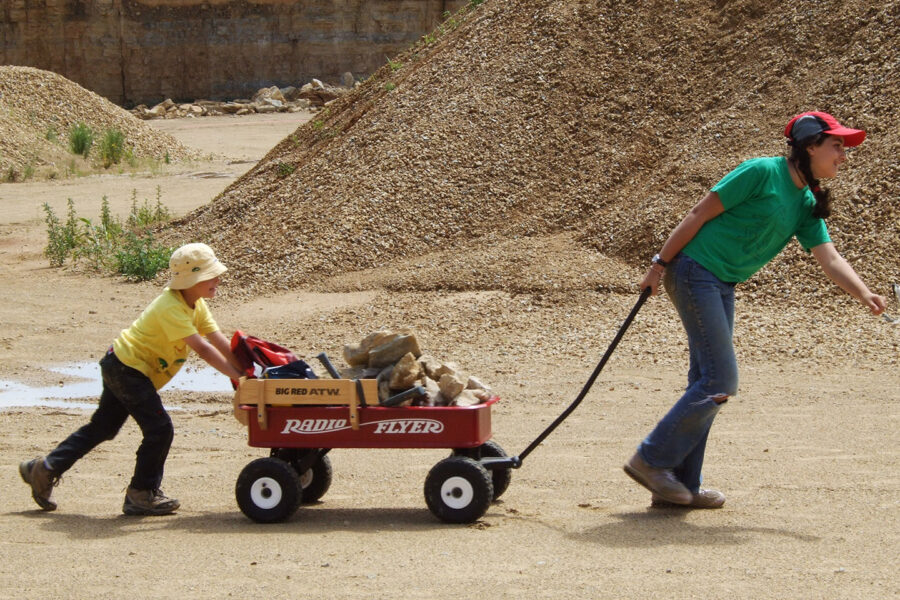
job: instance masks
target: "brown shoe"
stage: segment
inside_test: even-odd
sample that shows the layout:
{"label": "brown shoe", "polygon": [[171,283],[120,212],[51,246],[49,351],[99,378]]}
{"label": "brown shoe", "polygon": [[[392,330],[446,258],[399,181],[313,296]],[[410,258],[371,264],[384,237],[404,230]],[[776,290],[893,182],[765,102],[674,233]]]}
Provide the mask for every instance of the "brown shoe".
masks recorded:
{"label": "brown shoe", "polygon": [[123,513],[127,515],[142,515],[146,516],[159,515],[164,515],[172,513],[180,507],[180,502],[176,499],[166,497],[162,491],[158,489],[150,490],[138,490],[129,486],[127,489],[123,507]]}
{"label": "brown shoe", "polygon": [[691,504],[694,495],[674,476],[672,469],[661,469],[650,466],[642,458],[637,452],[623,467],[626,473],[640,484],[664,500],[675,504],[684,505]]}
{"label": "brown shoe", "polygon": [[57,502],[52,498],[53,488],[59,484],[60,475],[45,466],[43,456],[34,459],[21,462],[19,466],[19,473],[24,482],[30,485],[32,489],[32,496],[36,503],[45,511],[52,511],[57,509]]}
{"label": "brown shoe", "polygon": [[658,508],[683,508],[714,509],[721,508],[724,504],[726,499],[725,495],[720,491],[709,489],[700,489],[693,497],[692,501],[686,505],[669,502],[654,493],[651,498],[651,507]]}

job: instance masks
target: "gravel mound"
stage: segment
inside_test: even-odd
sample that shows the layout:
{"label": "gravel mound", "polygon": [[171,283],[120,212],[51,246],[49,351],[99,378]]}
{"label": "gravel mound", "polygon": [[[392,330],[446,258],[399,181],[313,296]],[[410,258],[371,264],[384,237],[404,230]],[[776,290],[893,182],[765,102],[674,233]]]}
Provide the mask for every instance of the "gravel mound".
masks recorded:
{"label": "gravel mound", "polygon": [[68,133],[73,126],[82,121],[93,130],[95,147],[105,131],[114,128],[124,133],[126,147],[131,148],[136,159],[148,158],[162,161],[167,157],[172,162],[200,158],[198,151],[187,148],[168,134],[155,130],[126,111],[98,95],[57,74],[29,67],[0,66],[0,148],[0,176],[6,178],[11,169],[21,176],[27,167],[64,170],[73,156],[69,151]]}
{"label": "gravel mound", "polygon": [[[900,175],[897,95],[900,72],[897,53],[884,50],[898,47],[900,2],[856,0],[789,4],[768,0],[589,3],[542,0],[491,0],[456,14],[439,28],[276,146],[260,163],[208,205],[185,217],[165,234],[171,241],[202,240],[213,244],[247,294],[326,283],[331,289],[374,286],[429,290],[494,290],[575,297],[585,290],[635,291],[637,278],[672,227],[717,179],[746,158],[786,153],[781,131],[791,116],[805,110],[825,110],[849,125],[866,129],[869,136],[831,186],[835,200],[830,229],[837,245],[869,284],[887,295],[890,282],[900,280],[900,211],[889,187]],[[835,303],[840,294],[795,245],[746,285],[741,293],[758,303]]]}

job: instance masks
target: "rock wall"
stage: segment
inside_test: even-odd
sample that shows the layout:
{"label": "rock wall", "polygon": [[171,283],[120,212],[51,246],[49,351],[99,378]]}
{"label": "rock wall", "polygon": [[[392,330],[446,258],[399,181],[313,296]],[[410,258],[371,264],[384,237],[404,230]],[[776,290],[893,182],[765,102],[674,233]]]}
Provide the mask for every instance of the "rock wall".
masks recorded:
{"label": "rock wall", "polygon": [[2,64],[28,66],[53,71],[121,105],[152,104],[169,97],[177,100],[246,98],[262,87],[303,84],[314,77],[336,84],[344,72],[365,76],[439,24],[445,11],[455,12],[465,0],[6,0],[0,4],[0,60]]}

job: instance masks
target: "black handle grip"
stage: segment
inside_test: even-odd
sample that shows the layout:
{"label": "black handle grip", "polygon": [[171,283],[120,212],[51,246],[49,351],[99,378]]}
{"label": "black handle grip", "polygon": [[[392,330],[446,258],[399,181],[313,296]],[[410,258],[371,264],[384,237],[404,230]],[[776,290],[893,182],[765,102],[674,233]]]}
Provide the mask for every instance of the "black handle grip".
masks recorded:
{"label": "black handle grip", "polygon": [[320,361],[331,376],[336,379],[340,379],[341,378],[340,374],[334,366],[330,361],[326,353],[322,352],[315,357]]}

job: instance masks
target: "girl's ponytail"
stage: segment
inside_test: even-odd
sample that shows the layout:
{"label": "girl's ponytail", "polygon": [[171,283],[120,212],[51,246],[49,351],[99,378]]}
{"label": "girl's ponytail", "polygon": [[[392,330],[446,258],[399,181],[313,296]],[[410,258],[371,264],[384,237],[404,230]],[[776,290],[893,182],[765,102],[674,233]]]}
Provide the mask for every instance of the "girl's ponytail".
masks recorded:
{"label": "girl's ponytail", "polygon": [[792,149],[789,158],[797,167],[815,197],[816,204],[812,212],[813,217],[825,219],[831,215],[831,204],[830,191],[820,187],[819,182],[812,174],[810,163],[810,156],[806,149],[810,145],[820,145],[829,135],[822,133],[804,140],[800,143],[794,142],[789,142]]}

